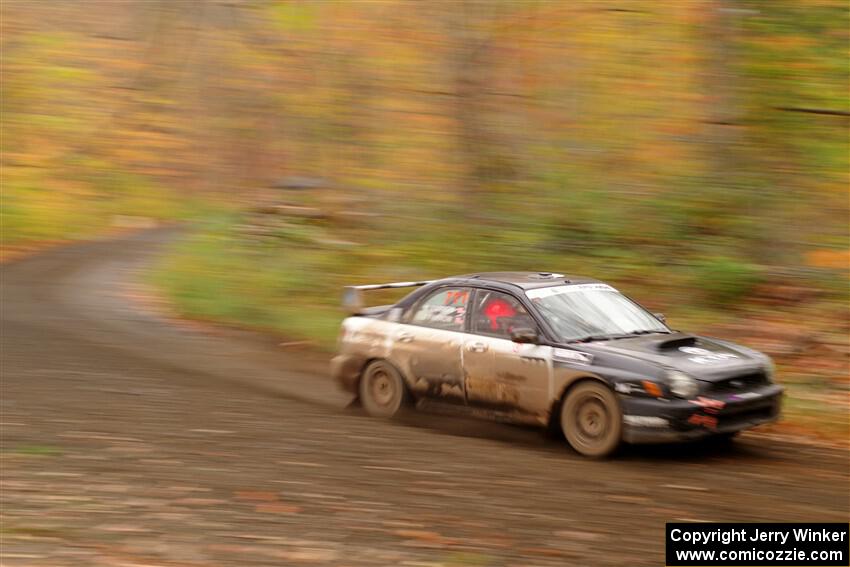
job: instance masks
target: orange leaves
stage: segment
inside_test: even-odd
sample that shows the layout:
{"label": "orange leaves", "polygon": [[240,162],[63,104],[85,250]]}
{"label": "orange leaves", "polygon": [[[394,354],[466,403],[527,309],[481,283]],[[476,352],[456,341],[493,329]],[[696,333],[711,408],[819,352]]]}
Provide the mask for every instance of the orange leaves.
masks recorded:
{"label": "orange leaves", "polygon": [[850,250],[842,250],[822,249],[808,252],[806,255],[806,265],[819,268],[840,269],[847,270],[850,266]]}
{"label": "orange leaves", "polygon": [[250,503],[254,503],[256,512],[274,514],[295,514],[303,511],[300,506],[290,504],[280,501],[278,493],[270,491],[246,490],[234,491],[234,500]]}

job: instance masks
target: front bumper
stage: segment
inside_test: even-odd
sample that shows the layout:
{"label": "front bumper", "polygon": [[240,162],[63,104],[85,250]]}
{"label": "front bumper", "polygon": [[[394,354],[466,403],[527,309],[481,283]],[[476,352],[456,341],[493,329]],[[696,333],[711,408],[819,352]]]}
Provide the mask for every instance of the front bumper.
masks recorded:
{"label": "front bumper", "polygon": [[620,396],[623,413],[623,440],[630,443],[661,443],[694,440],[720,434],[733,433],[778,420],[780,413],[783,388],[775,384],[769,384],[750,391],[711,397],[706,396],[691,400],[646,398],[627,395]]}

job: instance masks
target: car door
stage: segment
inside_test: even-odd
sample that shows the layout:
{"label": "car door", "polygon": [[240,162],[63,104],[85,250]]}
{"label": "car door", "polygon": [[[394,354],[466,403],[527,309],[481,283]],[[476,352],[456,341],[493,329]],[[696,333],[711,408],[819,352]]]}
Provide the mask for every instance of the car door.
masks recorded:
{"label": "car door", "polygon": [[470,334],[466,335],[464,342],[463,360],[467,398],[470,404],[516,409],[533,414],[546,413],[550,399],[550,381],[552,369],[552,348],[544,345],[514,343],[510,338],[511,330],[519,328],[530,328],[539,332],[536,323],[519,301],[510,294],[480,288],[476,293],[470,316]]}
{"label": "car door", "polygon": [[448,287],[436,290],[415,305],[405,319],[405,323],[399,324],[393,340],[393,358],[410,380],[410,387],[416,394],[431,396],[461,403],[465,402],[461,348],[465,334],[467,311],[471,293],[470,288]]}

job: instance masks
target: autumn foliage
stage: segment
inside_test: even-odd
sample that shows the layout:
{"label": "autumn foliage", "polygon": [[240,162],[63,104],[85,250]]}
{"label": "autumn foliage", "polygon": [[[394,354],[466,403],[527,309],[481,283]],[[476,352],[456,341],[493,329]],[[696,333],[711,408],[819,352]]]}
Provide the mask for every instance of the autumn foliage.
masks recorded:
{"label": "autumn foliage", "polygon": [[[199,230],[173,254],[156,278],[188,314],[258,325],[330,345],[335,331],[338,288],[347,283],[427,277],[494,268],[570,270],[606,279],[686,322],[729,329],[741,320],[800,325],[830,349],[847,338],[846,288],[848,241],[848,6],[842,0],[691,0],[671,2],[624,0],[414,2],[393,0],[363,2],[285,1],[8,2],[2,5],[3,245],[91,235],[124,217],[196,219]],[[846,372],[847,349],[826,355],[840,365],[823,373]]]}

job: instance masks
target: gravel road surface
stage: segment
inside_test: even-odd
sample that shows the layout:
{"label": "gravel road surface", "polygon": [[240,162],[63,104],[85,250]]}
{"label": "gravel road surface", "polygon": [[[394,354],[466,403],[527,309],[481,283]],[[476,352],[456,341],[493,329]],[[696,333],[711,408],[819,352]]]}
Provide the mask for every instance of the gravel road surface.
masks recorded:
{"label": "gravel road surface", "polygon": [[613,461],[590,461],[535,430],[437,415],[413,414],[396,423],[367,418],[329,381],[320,364],[278,347],[273,338],[233,331],[212,334],[171,323],[144,309],[132,299],[135,279],[172,233],[162,230],[61,248],[2,267],[2,557],[2,566],[58,566],[449,565],[663,565],[663,537],[665,521],[849,521],[847,450],[798,445],[748,433],[732,446],[700,445],[629,448]]}

